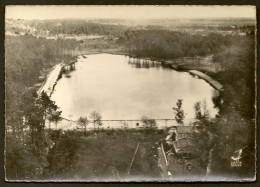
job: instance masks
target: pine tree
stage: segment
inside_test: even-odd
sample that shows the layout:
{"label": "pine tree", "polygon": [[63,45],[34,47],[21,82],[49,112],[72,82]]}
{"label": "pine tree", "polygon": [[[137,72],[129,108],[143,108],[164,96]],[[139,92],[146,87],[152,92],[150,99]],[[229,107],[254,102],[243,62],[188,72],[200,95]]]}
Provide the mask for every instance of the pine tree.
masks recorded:
{"label": "pine tree", "polygon": [[182,99],[178,99],[177,103],[176,101],[176,106],[178,107],[173,107],[173,109],[175,113],[175,119],[178,124],[183,125],[184,125],[183,121],[185,117],[184,110],[183,112],[182,105],[182,101],[183,101]]}

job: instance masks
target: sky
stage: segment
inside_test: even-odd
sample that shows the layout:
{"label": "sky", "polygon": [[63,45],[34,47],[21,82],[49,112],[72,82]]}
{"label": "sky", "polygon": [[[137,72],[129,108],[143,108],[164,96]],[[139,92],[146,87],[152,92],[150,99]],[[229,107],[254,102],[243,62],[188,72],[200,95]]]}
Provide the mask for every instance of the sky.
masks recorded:
{"label": "sky", "polygon": [[155,5],[149,6],[145,5],[141,6],[131,6],[127,5],[115,6],[97,6],[67,5],[54,5],[48,6],[44,5],[38,6],[31,5],[19,6],[14,6],[10,5],[6,7],[6,18],[21,19],[59,19],[70,18],[74,19],[78,18],[85,19],[83,18],[114,19],[176,19],[180,18],[185,19],[208,18],[256,18],[256,11],[255,6],[153,6]]}

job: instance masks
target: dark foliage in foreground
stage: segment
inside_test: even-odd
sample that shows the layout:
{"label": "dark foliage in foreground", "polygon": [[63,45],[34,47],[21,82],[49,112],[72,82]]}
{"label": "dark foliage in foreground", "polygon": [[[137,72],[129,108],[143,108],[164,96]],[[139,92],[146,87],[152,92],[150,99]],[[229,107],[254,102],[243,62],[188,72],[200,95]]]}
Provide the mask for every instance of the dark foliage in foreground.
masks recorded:
{"label": "dark foliage in foreground", "polygon": [[[87,137],[84,132],[70,132],[68,131],[63,134],[59,131],[52,131],[52,140],[56,142],[55,146],[50,151],[47,158],[48,162],[43,179],[49,179],[53,180],[58,179],[74,180],[95,181],[95,180],[110,181],[118,180],[122,181],[129,180],[131,176],[134,179],[139,176],[153,180],[159,177],[159,169],[157,165],[157,161],[154,156],[157,151],[155,144],[161,136],[158,130],[151,131],[148,135],[145,131],[139,130],[101,130],[97,136],[92,132],[88,132]],[[131,169],[130,166],[138,141],[140,145]],[[130,175],[128,175],[129,169],[130,171]]]}
{"label": "dark foliage in foreground", "polygon": [[[40,176],[46,163],[46,156],[47,152],[46,147],[49,147],[48,135],[44,134],[45,123],[45,119],[56,120],[60,113],[57,106],[52,102],[46,94],[44,94],[37,98],[35,83],[41,83],[39,77],[43,71],[46,71],[51,68],[54,64],[72,56],[71,55],[70,50],[75,47],[75,42],[70,40],[49,40],[42,38],[36,38],[29,35],[24,36],[14,37],[6,37],[5,43],[6,73],[6,98],[5,102],[6,106],[6,127],[7,131],[6,136],[7,145],[6,154],[6,164],[7,162],[6,172],[9,179],[33,179]],[[58,115],[48,115],[56,113]]]}

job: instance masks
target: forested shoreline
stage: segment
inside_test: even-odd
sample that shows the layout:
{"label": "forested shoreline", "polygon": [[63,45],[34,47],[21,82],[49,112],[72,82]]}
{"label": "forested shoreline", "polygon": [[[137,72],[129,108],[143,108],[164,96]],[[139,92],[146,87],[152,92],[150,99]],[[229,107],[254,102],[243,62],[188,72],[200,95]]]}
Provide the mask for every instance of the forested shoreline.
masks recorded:
{"label": "forested shoreline", "polygon": [[[169,60],[185,57],[191,57],[213,55],[213,63],[221,65],[221,70],[217,72],[205,72],[224,85],[223,90],[220,94],[223,101],[216,101],[220,110],[219,116],[214,121],[202,120],[208,131],[214,134],[214,155],[214,164],[219,166],[216,175],[224,171],[230,174],[227,168],[230,156],[234,151],[246,145],[248,149],[248,162],[244,170],[238,173],[242,176],[247,174],[250,178],[254,172],[255,146],[255,70],[255,35],[251,33],[245,36],[224,36],[216,34],[210,34],[205,36],[162,30],[138,30],[134,31],[128,30],[124,27],[91,24],[86,27],[82,26],[75,28],[73,24],[56,27],[54,22],[50,29],[50,33],[57,34],[61,33],[68,34],[114,34],[117,39],[113,40],[107,40],[103,47],[95,40],[89,45],[90,41],[79,41],[67,39],[49,40],[43,37],[38,38],[31,35],[17,36],[7,36],[5,41],[6,99],[5,103],[6,107],[5,115],[6,127],[6,173],[9,179],[39,179],[45,173],[49,163],[47,158],[49,147],[53,143],[49,133],[45,131],[45,124],[48,114],[58,114],[51,120],[58,120],[60,112],[57,106],[43,94],[38,98],[36,94],[37,86],[43,81],[40,77],[47,74],[54,65],[64,60],[69,60],[75,57],[77,50],[86,51],[90,48],[97,50],[105,51],[120,46],[119,52],[123,52],[138,57]],[[43,29],[44,25],[37,25],[38,29]],[[35,140],[33,136],[39,137]],[[88,48],[84,48],[86,44]]]}
{"label": "forested shoreline", "polygon": [[253,32],[246,36],[223,36],[215,34],[204,36],[189,35],[181,33],[166,31],[134,31],[125,34],[121,40],[127,47],[130,53],[139,57],[151,57],[168,60],[185,56],[196,56],[213,55],[213,64],[219,64],[222,68],[217,72],[205,72],[223,85],[223,91],[220,92],[220,99],[216,103],[220,109],[219,115],[214,122],[204,122],[207,127],[209,132],[214,133],[216,136],[214,152],[214,156],[216,169],[216,175],[221,175],[224,170],[228,176],[229,171],[228,167],[230,158],[227,156],[244,145],[248,145],[247,148],[248,159],[252,160],[245,166],[245,170],[240,170],[240,176],[249,175],[254,172],[254,166],[253,162],[255,153],[255,68],[255,36]]}
{"label": "forested shoreline", "polygon": [[39,87],[38,85],[42,84],[42,80],[41,76],[46,76],[48,71],[57,63],[68,60],[72,58],[72,51],[74,51],[76,47],[76,42],[71,40],[48,40],[44,38],[37,38],[30,35],[23,36],[13,36],[7,37],[5,43],[6,55],[6,109],[5,113],[6,127],[6,155],[6,168],[7,176],[12,176],[18,179],[25,179],[25,176],[38,176],[46,163],[46,159],[47,149],[50,143],[49,135],[44,132],[47,107],[55,113],[59,112],[57,107],[44,93],[39,99],[36,93]]}

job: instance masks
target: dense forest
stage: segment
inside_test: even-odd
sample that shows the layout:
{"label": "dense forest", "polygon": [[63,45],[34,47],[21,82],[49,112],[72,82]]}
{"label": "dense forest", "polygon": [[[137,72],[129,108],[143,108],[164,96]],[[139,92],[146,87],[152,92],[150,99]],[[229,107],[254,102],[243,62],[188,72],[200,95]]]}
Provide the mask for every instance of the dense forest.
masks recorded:
{"label": "dense forest", "polygon": [[143,57],[152,57],[166,59],[172,59],[182,57],[186,57],[203,56],[216,53],[220,47],[229,47],[232,43],[238,39],[240,39],[239,36],[224,36],[219,34],[211,33],[204,36],[200,34],[192,34],[174,31],[160,30],[139,30],[137,31],[127,31],[123,36],[119,38],[118,42],[124,45],[130,54]]}
{"label": "dense forest", "polygon": [[49,20],[51,21],[38,22],[34,22],[29,25],[39,30],[48,31],[53,35],[61,34],[76,35],[119,35],[125,32],[127,28],[126,26],[121,25],[101,24],[84,21],[80,21],[74,20],[75,21],[67,20],[63,20],[59,21],[55,20]]}
{"label": "dense forest", "polygon": [[[216,103],[220,109],[219,117],[212,121],[203,121],[209,132],[214,135],[215,144],[211,147],[213,151],[213,161],[216,166],[216,174],[226,172],[228,176],[232,172],[228,169],[230,156],[235,151],[243,146],[247,146],[247,158],[250,162],[245,162],[245,168],[239,172],[252,177],[254,169],[255,141],[255,71],[255,40],[253,32],[246,36],[226,36],[217,34],[199,35],[162,30],[141,30],[131,31],[120,25],[109,25],[101,24],[63,21],[58,24],[56,20],[46,22],[34,22],[30,25],[40,30],[47,30],[52,34],[101,35],[114,35],[121,36],[116,41],[118,46],[122,47],[125,53],[140,57],[149,57],[157,59],[174,59],[184,57],[189,57],[213,55],[213,63],[218,64],[222,67],[220,72],[205,72],[224,85],[224,89],[220,93],[220,99]],[[75,40],[67,40],[63,39],[51,40],[44,38],[38,38],[30,35],[22,36],[7,36],[5,41],[6,77],[5,83],[6,87],[6,140],[6,173],[13,179],[23,179],[27,176],[31,179],[39,179],[48,165],[48,161],[46,148],[51,144],[50,135],[43,130],[45,125],[43,121],[47,119],[58,120],[57,115],[52,114],[61,114],[57,106],[43,94],[36,98],[36,84],[43,83],[39,76],[44,75],[56,64],[63,60],[72,58],[75,50],[85,45]]]}
{"label": "dense forest", "polygon": [[244,162],[243,169],[236,172],[241,176],[253,177],[255,165],[255,122],[255,95],[256,97],[255,88],[255,39],[254,35],[243,37],[233,37],[229,46],[220,46],[218,52],[214,54],[214,63],[219,63],[223,67],[222,71],[210,75],[223,84],[223,91],[219,93],[223,102],[219,106],[220,110],[219,117],[215,123],[209,128],[219,136],[219,146],[216,146],[214,153],[218,161],[217,165],[222,166],[221,171],[231,172],[227,168],[228,163],[230,162],[228,155],[233,151],[245,147],[244,152]]}
{"label": "dense forest", "polygon": [[72,57],[72,52],[77,46],[75,40],[48,40],[44,38],[37,38],[30,35],[24,35],[26,36],[6,37],[5,43],[6,75],[5,86],[6,84],[6,108],[5,112],[6,128],[7,132],[6,137],[6,162],[7,160],[6,171],[8,176],[12,176],[18,179],[23,178],[26,176],[35,176],[39,175],[39,171],[44,167],[45,162],[46,146],[49,144],[46,144],[47,139],[44,129],[45,122],[42,121],[47,117],[47,110],[55,113],[59,113],[57,106],[44,95],[42,97],[38,98],[36,94],[37,88],[35,85],[43,82],[39,77],[47,74],[43,71],[49,71],[55,63],[59,63]]}

